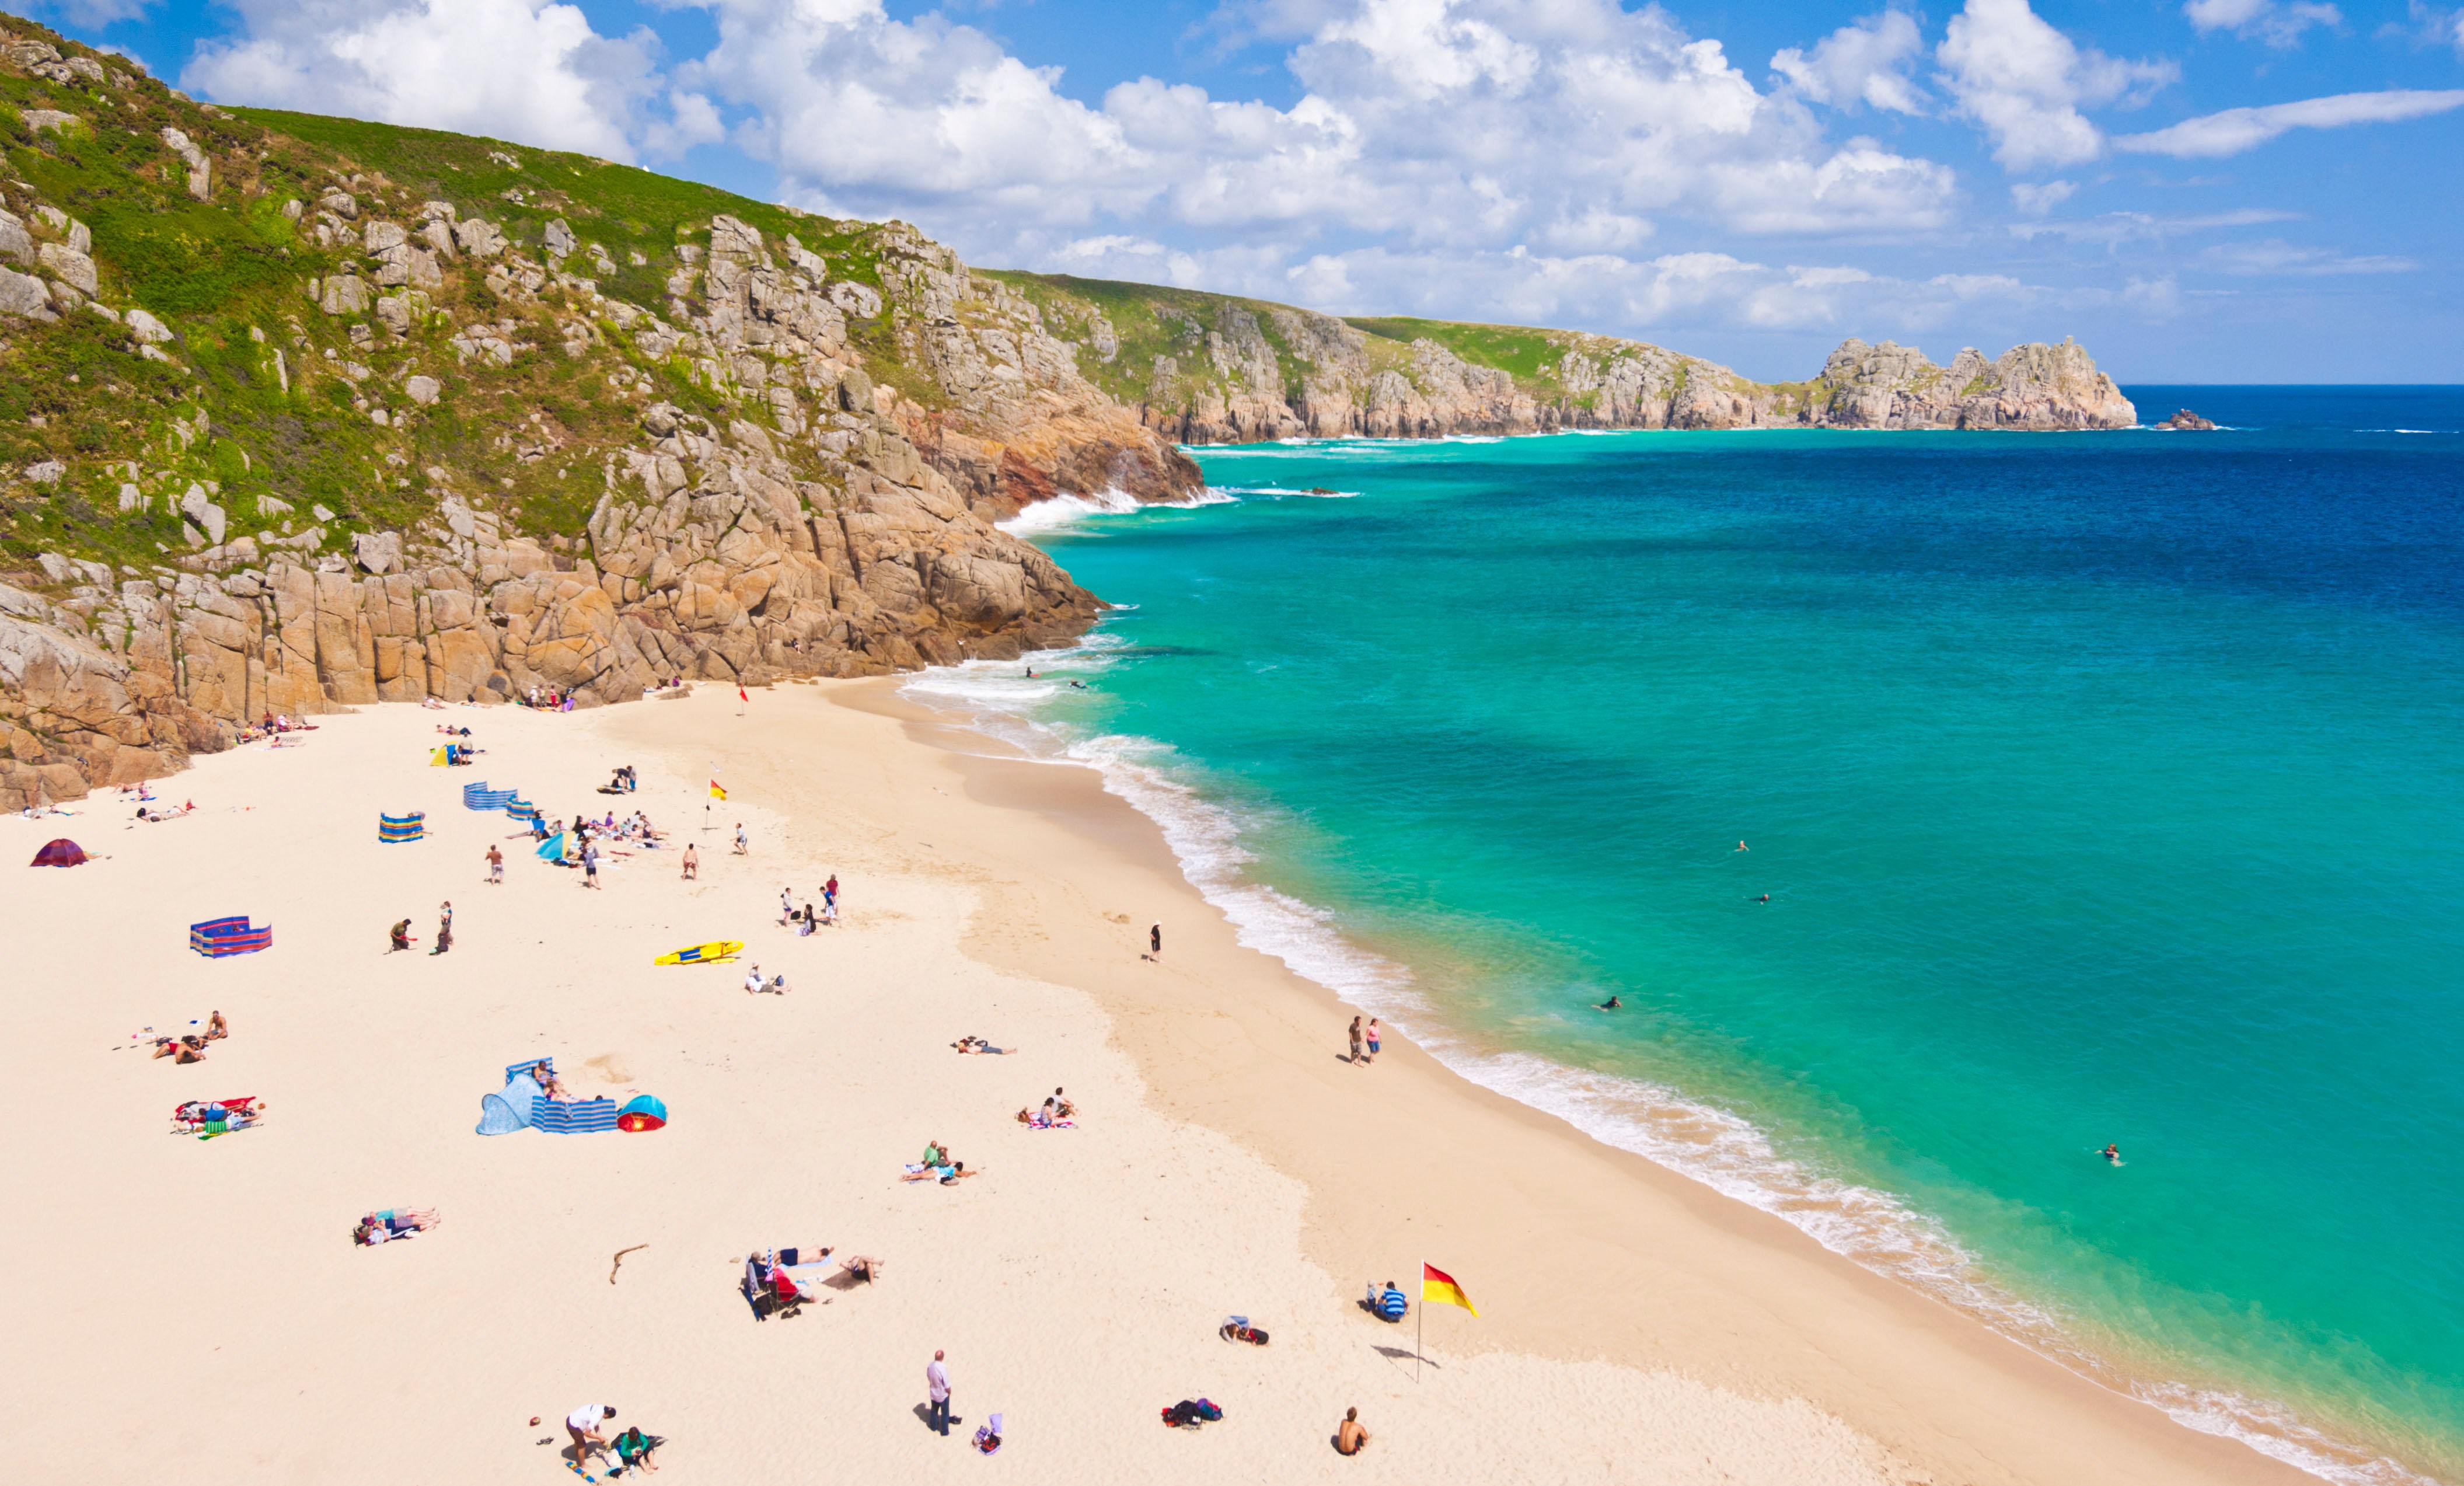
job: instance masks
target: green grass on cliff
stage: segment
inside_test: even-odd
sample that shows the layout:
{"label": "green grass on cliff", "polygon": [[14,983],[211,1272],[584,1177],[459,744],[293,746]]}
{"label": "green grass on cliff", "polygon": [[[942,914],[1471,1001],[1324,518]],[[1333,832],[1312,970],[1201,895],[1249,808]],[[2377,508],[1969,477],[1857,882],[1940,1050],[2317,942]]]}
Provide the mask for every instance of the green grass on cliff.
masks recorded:
{"label": "green grass on cliff", "polygon": [[[174,331],[161,360],[141,358],[125,327],[89,309],[62,311],[55,322],[0,320],[0,577],[43,588],[34,558],[47,551],[151,573],[192,550],[177,504],[192,484],[229,515],[225,536],[269,541],[321,525],[324,552],[343,548],[353,531],[407,528],[434,511],[436,483],[496,508],[514,529],[544,537],[579,534],[604,488],[606,452],[639,440],[640,408],[658,397],[716,421],[771,421],[759,398],[733,402],[697,382],[687,357],[653,363],[584,299],[556,291],[499,303],[474,264],[449,273],[429,319],[396,340],[375,315],[325,316],[308,294],[311,280],[369,264],[356,240],[320,248],[312,229],[320,193],[341,186],[371,215],[411,225],[429,199],[490,221],[534,259],[553,217],[607,253],[613,272],[593,268],[586,253],[567,264],[609,296],[667,317],[667,280],[717,214],[737,215],[775,242],[790,234],[826,260],[828,276],[897,293],[882,281],[883,243],[912,228],[825,219],[603,160],[442,132],[268,110],[209,110],[138,74],[123,83],[55,82],[0,64],[0,195],[39,241],[59,238],[33,208],[55,206],[90,229],[100,305],[149,310]],[[939,390],[888,315],[847,327],[875,377],[932,406]],[[507,322],[523,349],[509,366],[458,359],[448,344],[455,322]],[[165,125],[182,130],[213,158],[210,199],[190,196],[186,164],[161,140]],[[127,62],[13,17],[9,31],[124,74]],[[402,391],[412,372],[439,378],[447,395],[423,410]],[[562,349],[569,325],[596,320],[596,334],[578,358]],[[66,111],[79,122],[39,131],[26,122],[30,110]],[[48,483],[29,474],[55,463],[65,471]]]}

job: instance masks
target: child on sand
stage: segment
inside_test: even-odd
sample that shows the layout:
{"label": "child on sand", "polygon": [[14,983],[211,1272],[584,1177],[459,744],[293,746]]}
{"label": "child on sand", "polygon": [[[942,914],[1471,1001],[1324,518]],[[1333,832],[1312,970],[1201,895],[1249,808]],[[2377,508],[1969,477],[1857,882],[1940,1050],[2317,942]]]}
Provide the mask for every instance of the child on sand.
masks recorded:
{"label": "child on sand", "polygon": [[694,847],[689,843],[682,857],[682,877],[686,880],[697,880],[697,856]]}

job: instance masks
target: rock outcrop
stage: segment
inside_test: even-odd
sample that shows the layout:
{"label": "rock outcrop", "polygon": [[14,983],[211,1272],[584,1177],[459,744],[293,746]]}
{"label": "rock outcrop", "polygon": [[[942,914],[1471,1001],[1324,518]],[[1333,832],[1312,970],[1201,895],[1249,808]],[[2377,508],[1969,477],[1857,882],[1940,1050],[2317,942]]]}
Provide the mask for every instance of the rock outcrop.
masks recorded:
{"label": "rock outcrop", "polygon": [[1968,347],[1943,368],[1913,347],[1845,341],[1809,383],[1757,384],[1727,367],[1646,343],[1557,330],[1406,320],[1347,319],[1227,297],[1120,284],[1089,285],[1058,276],[1001,275],[1069,334],[1089,377],[1119,400],[1137,407],[1144,423],[1182,444],[1250,442],[1298,437],[1507,435],[1583,429],[1855,428],[2064,431],[2133,427],[2136,410],[2077,344],[2017,345],[1993,361]]}
{"label": "rock outcrop", "polygon": [[2214,431],[2218,425],[2188,409],[2180,409],[2173,416],[2150,426],[2155,430],[2166,431],[2188,431],[2200,432]]}

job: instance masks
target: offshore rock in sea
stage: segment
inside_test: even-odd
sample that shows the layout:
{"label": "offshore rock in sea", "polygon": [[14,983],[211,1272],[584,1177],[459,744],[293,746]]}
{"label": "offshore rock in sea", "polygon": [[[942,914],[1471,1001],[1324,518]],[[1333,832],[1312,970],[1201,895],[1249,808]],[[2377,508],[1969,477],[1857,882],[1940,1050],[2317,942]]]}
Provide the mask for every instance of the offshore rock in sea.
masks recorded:
{"label": "offshore rock in sea", "polygon": [[2172,417],[2151,426],[2156,429],[2167,431],[2214,431],[2218,425],[2188,409],[2181,409]]}

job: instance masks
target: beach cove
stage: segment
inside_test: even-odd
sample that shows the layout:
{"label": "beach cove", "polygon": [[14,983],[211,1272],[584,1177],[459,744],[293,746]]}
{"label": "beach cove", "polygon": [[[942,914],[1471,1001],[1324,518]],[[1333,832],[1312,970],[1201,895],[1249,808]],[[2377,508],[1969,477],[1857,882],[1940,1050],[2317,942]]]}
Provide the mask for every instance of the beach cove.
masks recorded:
{"label": "beach cove", "polygon": [[[561,1415],[587,1399],[669,1440],[661,1469],[738,1481],[983,1469],[923,1424],[923,1364],[946,1348],[961,1435],[1001,1411],[1005,1468],[1036,1478],[1569,1479],[1836,1481],[2304,1480],[2297,1472],[2096,1386],[1768,1217],[1458,1078],[1397,1039],[1367,1069],[1344,1062],[1343,1007],[1249,949],[1181,877],[1157,831],[1084,769],[1023,761],[868,681],[725,694],[570,714],[385,706],[325,718],[302,746],[211,756],[163,787],[197,812],[151,825],[106,792],[67,817],[6,822],[19,859],[66,833],[99,860],[22,876],[11,900],[21,1029],[7,1056],[40,1137],[11,1142],[6,1258],[36,1479],[309,1481],[394,1460],[456,1476],[561,1475]],[[700,882],[680,882],[672,851],[612,858],[599,894],[531,857],[502,815],[460,809],[474,776],[560,813],[637,806],[702,858]],[[547,1054],[578,1097],[655,1093],[672,1117],[658,1133],[478,1138],[471,1127],[506,1064]],[[886,1273],[787,1320],[757,1323],[736,1287],[747,1249],[796,1243],[881,1256]],[[1425,1258],[1451,1272],[1482,1309],[1427,1317],[1425,1375],[1414,1381],[1411,1333],[1368,1317],[1357,1295]],[[243,1095],[267,1102],[261,1126],[207,1142],[166,1133],[175,1103]],[[233,1031],[197,1065],[147,1060],[129,1035],[222,1010]],[[208,962],[188,950],[187,924],[244,910],[275,933],[266,953]],[[721,937],[791,985],[784,998],[747,996],[743,965],[653,968],[655,954]],[[840,926],[800,939],[775,921],[781,884],[807,898],[833,873],[846,889]],[[440,1229],[372,1252],[348,1241],[358,1215],[381,1207],[438,1208]],[[426,939],[441,898],[457,910],[451,955],[385,954],[385,925],[408,916]],[[897,1180],[930,1138],[982,1174],[952,1187]],[[1026,1131],[1012,1114],[1063,1085],[1081,1111],[1072,1130]],[[1157,1428],[1157,1409],[1202,1394],[1227,1414],[1192,1437]],[[476,767],[429,767],[439,721],[473,727]],[[1353,1461],[1328,1446],[1345,1407],[1357,1407],[1374,1443]],[[380,845],[377,814],[425,811],[426,840]],[[1263,1350],[1217,1339],[1234,1312],[1273,1334]],[[620,802],[589,792],[628,763],[644,787]],[[969,1032],[1018,1052],[962,1059],[948,1045]],[[508,882],[485,885],[489,843],[507,849]],[[1137,958],[1155,921],[1167,934],[1160,965]],[[731,793],[700,831],[711,778]]]}

